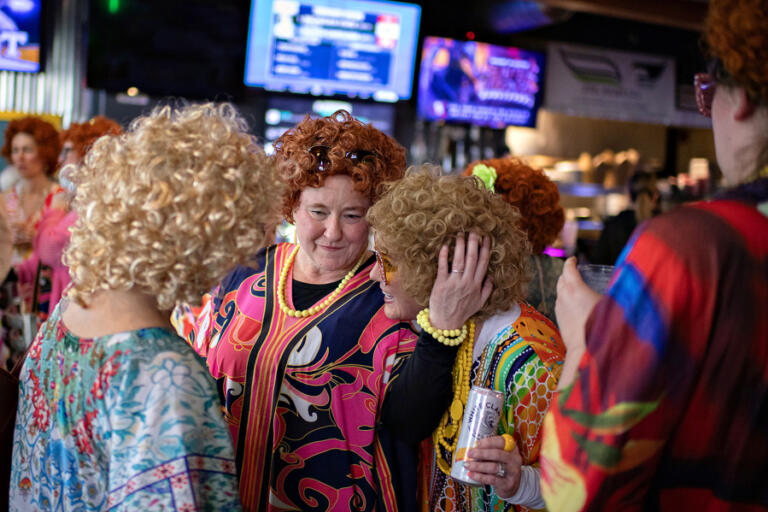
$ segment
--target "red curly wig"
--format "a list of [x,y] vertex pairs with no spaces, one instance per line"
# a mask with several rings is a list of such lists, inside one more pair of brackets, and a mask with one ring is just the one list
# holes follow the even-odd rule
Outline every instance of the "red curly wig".
[[[352,117],[347,111],[339,110],[330,116],[323,118],[312,118],[308,115],[297,125],[283,134],[275,143],[276,157],[279,162],[294,164],[286,167],[294,169],[287,181],[288,185],[284,198],[282,212],[286,219],[293,223],[293,212],[298,205],[301,193],[306,187],[321,187],[328,176],[342,174],[350,176],[354,183],[354,189],[374,202],[382,192],[383,183],[399,179],[404,175],[406,163],[405,149],[393,139],[369,124],[367,125]],[[329,147],[328,156],[330,167],[321,172],[316,170],[317,164],[316,158],[308,152],[309,148],[320,145]],[[356,150],[372,151],[378,156],[373,163],[357,163],[345,157],[347,153]]]
[[768,11],[765,0],[710,0],[706,26],[706,39],[710,54],[721,61],[725,69],[735,83],[744,87],[753,101],[764,102],[768,101]]
[[74,151],[78,154],[79,159],[83,158],[92,144],[100,137],[104,135],[118,135],[124,132],[122,128],[117,122],[104,116],[99,115],[84,123],[71,123],[69,128],[60,133],[60,139],[63,144],[68,141],[72,142]]
[[560,205],[558,187],[541,170],[532,168],[520,160],[512,157],[506,157],[473,162],[462,173],[468,177],[476,165],[481,164],[495,168],[497,175],[494,190],[513,206],[517,207],[521,214],[520,226],[526,233],[534,254],[540,254],[548,244],[552,243],[563,228],[565,218],[563,209]]
[[19,133],[24,133],[33,137],[37,146],[38,155],[43,163],[44,169],[47,175],[51,175],[57,170],[58,159],[61,149],[61,144],[57,130],[52,124],[36,116],[29,116],[23,118],[11,120],[7,125],[4,136],[5,138],[1,153],[9,163],[12,163],[11,156],[11,146],[13,138]]

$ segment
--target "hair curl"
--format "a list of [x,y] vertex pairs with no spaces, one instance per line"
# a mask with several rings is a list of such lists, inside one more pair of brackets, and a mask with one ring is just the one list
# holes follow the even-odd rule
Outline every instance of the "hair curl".
[[60,137],[62,145],[69,140],[73,145],[73,149],[77,154],[79,159],[83,158],[92,144],[100,137],[104,135],[120,135],[123,131],[122,127],[115,121],[104,116],[99,115],[84,123],[71,123],[68,129],[61,132]]
[[55,172],[57,168],[59,155],[61,151],[61,144],[57,130],[52,124],[39,117],[33,116],[29,116],[23,118],[11,120],[6,127],[4,135],[4,144],[0,152],[5,159],[10,163],[12,163],[11,155],[12,143],[14,137],[19,133],[24,133],[32,136],[37,146],[38,155],[43,163],[45,173],[50,176]]
[[471,232],[491,238],[491,256],[488,272],[494,286],[491,296],[482,310],[476,315],[478,319],[485,319],[496,313],[510,309],[514,301],[525,298],[527,284],[530,280],[528,265],[530,245],[523,230],[519,228],[520,213],[497,194],[488,191],[478,178],[458,176],[435,176],[435,170],[429,165],[411,172],[401,180],[387,185],[386,193],[368,210],[367,219],[375,232],[377,249],[395,260],[398,268],[397,273],[405,291],[422,305],[427,305],[437,272],[439,251],[444,243],[452,246],[458,234]]
[[[283,200],[282,212],[286,219],[293,222],[293,212],[298,205],[301,193],[306,187],[321,187],[328,176],[342,174],[350,176],[354,183],[354,188],[373,203],[377,200],[382,191],[382,183],[402,178],[406,167],[405,149],[393,139],[371,125],[367,125],[352,117],[347,111],[339,110],[330,116],[322,118],[312,118],[308,115],[293,128],[287,131],[275,142],[276,158],[282,162],[290,162],[292,166]],[[307,149],[319,145],[331,147],[328,153],[331,168],[319,173],[314,170],[317,163],[314,156],[309,153]],[[344,155],[353,150],[363,150],[375,152],[378,157],[373,165],[362,163],[356,165]]]
[[710,0],[706,23],[706,39],[710,54],[721,61],[726,71],[733,79],[734,83],[744,87],[752,100],[762,104],[768,101],[768,11],[764,0]]
[[73,285],[69,296],[86,306],[96,291],[133,289],[156,296],[159,309],[166,310],[181,301],[197,304],[201,296],[235,266],[256,252],[264,241],[266,224],[282,190],[274,160],[266,156],[253,136],[248,134],[246,124],[231,104],[206,103],[178,108],[162,107],[134,120],[125,134],[99,138],[86,156],[82,165],[73,170],[72,181],[78,185],[73,207],[78,216],[64,260],[70,269]]
[[494,190],[519,210],[521,215],[520,226],[526,233],[531,244],[533,254],[539,254],[554,241],[562,229],[565,221],[564,211],[560,204],[558,186],[547,177],[543,171],[531,167],[519,159],[512,157],[506,157],[473,162],[465,169],[463,175],[470,176],[475,165],[482,164],[495,168],[497,176]]

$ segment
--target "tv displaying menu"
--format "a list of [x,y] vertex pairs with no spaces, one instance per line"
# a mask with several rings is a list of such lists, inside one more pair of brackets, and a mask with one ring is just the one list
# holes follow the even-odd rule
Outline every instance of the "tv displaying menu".
[[0,2],[0,70],[4,70],[20,72],[36,72],[40,70],[41,0],[15,0],[11,1]]
[[543,82],[544,54],[537,52],[470,41],[460,41],[444,38],[426,37],[423,44],[418,91],[418,114],[422,119],[453,121],[497,128],[513,125],[520,126],[535,126],[537,110],[541,102],[541,86]]
[[268,90],[328,96],[343,95],[389,102],[410,98],[421,8],[414,4],[377,0],[252,0],[244,81],[247,86],[263,87]]

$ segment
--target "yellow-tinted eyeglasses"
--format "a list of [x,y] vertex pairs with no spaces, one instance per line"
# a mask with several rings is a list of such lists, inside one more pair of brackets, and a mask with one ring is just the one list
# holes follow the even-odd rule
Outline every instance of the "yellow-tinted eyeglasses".
[[386,286],[390,283],[392,275],[397,271],[397,267],[384,255],[383,255],[378,251],[374,249],[373,251],[376,257],[377,262],[379,267],[381,280],[382,280]]

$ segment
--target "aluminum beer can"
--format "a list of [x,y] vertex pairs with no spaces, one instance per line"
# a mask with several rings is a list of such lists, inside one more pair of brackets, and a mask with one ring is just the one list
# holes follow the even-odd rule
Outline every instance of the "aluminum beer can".
[[464,466],[467,450],[474,447],[478,440],[496,435],[502,409],[504,394],[494,390],[473,385],[469,393],[466,406],[464,410],[462,424],[453,459],[452,467],[450,476],[456,480],[468,485],[475,486],[483,485],[467,476],[469,472]]

